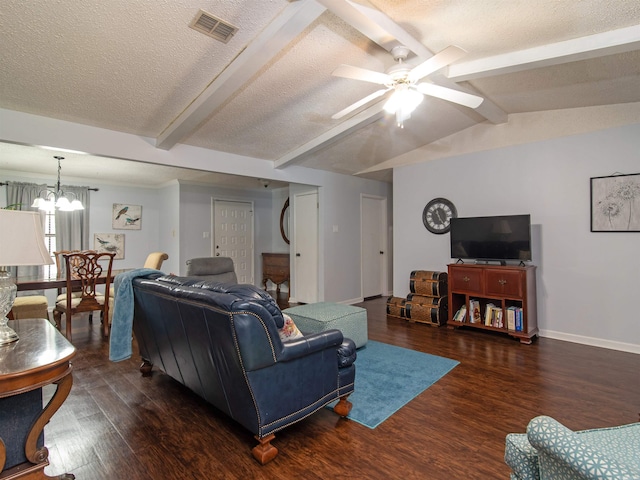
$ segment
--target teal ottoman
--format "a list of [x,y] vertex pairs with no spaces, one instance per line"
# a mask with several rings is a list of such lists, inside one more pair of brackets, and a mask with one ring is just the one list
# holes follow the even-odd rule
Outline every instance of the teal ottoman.
[[316,303],[297,306],[283,310],[283,312],[290,316],[296,325],[302,333],[317,333],[332,329],[338,329],[342,331],[344,337],[349,338],[354,341],[356,348],[360,348],[366,344],[368,339],[367,320],[367,313],[364,308],[327,302]]

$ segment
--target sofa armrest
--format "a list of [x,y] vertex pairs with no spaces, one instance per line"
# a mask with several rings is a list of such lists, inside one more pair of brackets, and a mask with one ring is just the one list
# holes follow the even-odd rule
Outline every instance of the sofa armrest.
[[608,456],[581,439],[577,434],[552,418],[547,416],[540,416],[532,419],[527,428],[527,437],[532,446],[537,449],[539,457],[540,473],[541,480],[545,480],[565,478],[574,478],[599,480],[605,478],[613,478],[623,480],[632,480],[638,478],[638,472],[631,469]]
[[288,361],[306,356],[312,353],[324,350],[328,348],[340,346],[343,342],[343,335],[341,331],[336,329],[332,329],[318,333],[310,334],[298,339],[288,342],[283,343],[283,348],[282,352],[278,357],[278,361]]

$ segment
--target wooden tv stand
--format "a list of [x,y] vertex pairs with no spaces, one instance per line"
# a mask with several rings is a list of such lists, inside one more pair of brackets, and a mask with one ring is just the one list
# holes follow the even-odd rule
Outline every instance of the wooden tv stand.
[[[468,327],[505,333],[519,339],[522,343],[530,344],[533,338],[538,335],[535,266],[506,266],[486,264],[461,264],[448,264],[449,282],[449,317],[447,323],[448,328]],[[495,322],[490,325],[486,324],[487,305],[492,303],[502,314],[502,324]],[[511,314],[508,310],[521,309],[521,330],[509,325],[508,318]],[[468,311],[463,321],[454,321],[455,314],[464,305]],[[472,300],[477,301],[479,306],[475,318],[470,306]]]

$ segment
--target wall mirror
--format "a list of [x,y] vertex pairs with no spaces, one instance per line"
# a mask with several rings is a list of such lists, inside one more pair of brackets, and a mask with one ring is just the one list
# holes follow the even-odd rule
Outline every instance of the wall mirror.
[[280,229],[283,240],[288,244],[290,244],[289,235],[289,198],[287,198],[282,209],[280,217]]

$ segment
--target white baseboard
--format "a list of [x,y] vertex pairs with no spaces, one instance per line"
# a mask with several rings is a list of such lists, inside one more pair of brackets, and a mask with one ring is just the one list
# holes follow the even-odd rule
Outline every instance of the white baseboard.
[[539,335],[542,337],[554,339],[587,345],[626,352],[640,354],[640,345],[613,341],[590,337],[565,333],[549,330],[540,330]]
[[350,305],[358,303],[362,303],[364,300],[364,298],[363,297],[359,297],[359,298],[341,301],[336,303]]

